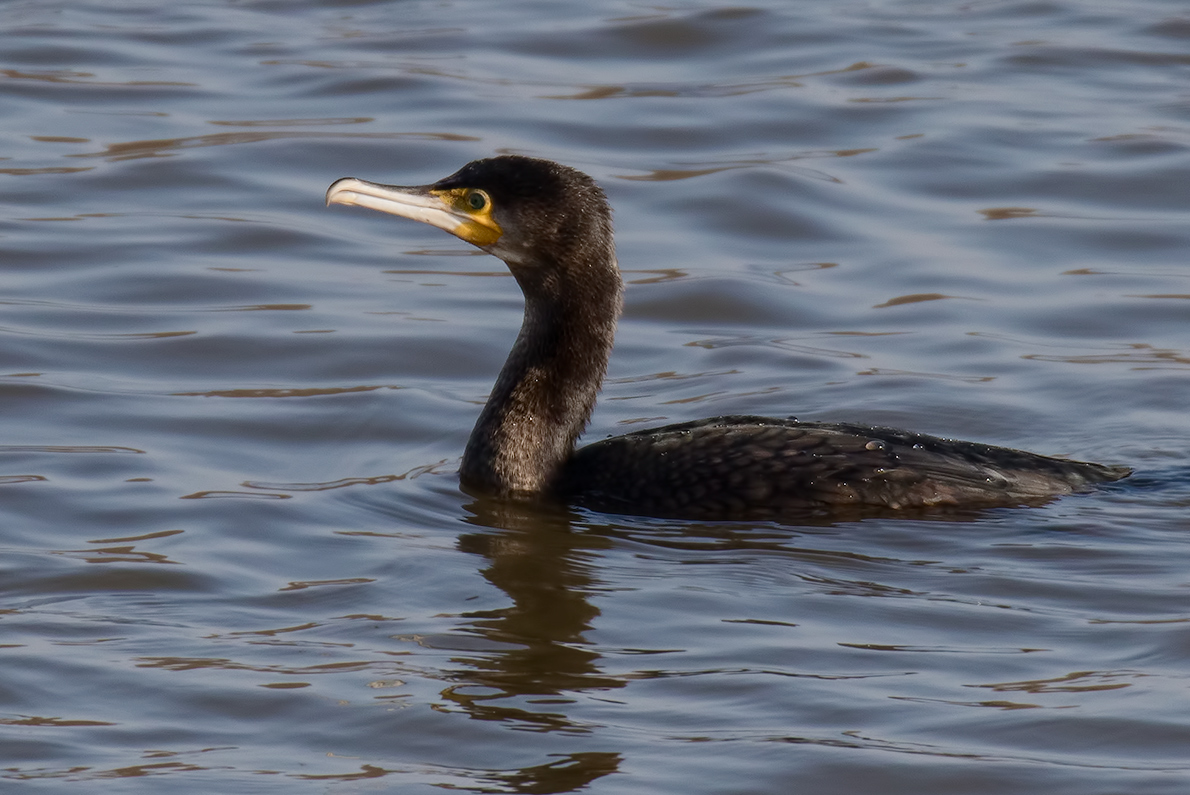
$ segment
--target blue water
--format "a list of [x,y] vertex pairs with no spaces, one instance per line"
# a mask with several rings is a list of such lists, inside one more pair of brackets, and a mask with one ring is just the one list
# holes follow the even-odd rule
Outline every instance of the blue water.
[[[1190,790],[1188,541],[1190,404],[1190,17],[1182,1],[772,3],[751,6],[441,2],[38,2],[0,5],[0,201],[0,782],[37,792],[754,793],[1179,795]],[[628,292],[610,372],[587,438],[718,414],[750,413],[883,424],[1136,468],[1122,484],[1034,509],[793,524],[693,523],[503,506],[461,493],[455,472],[466,438],[521,321],[521,296],[501,263],[430,227],[322,203],[326,186],[343,175],[407,185],[435,181],[470,160],[506,151],[549,157],[590,172],[610,194]]]

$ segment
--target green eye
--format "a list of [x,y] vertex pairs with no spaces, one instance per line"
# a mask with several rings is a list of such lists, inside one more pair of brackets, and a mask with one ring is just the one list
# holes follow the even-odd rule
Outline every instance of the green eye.
[[482,210],[487,204],[487,198],[482,192],[474,191],[468,195],[467,200],[469,207],[474,210]]

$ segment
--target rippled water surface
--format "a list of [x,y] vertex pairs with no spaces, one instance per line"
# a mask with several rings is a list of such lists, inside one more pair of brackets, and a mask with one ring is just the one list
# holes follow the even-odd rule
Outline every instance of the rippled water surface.
[[[14,1],[0,5],[0,199],[0,781],[32,792],[801,793],[1128,795],[1190,792],[1190,349],[1190,14],[1183,0],[783,2],[744,6],[459,1],[122,3]],[[472,159],[506,151],[554,158],[592,173],[612,198],[628,292],[611,371],[587,438],[657,423],[739,412],[884,424],[1135,467],[1123,484],[1035,509],[790,524],[701,524],[503,507],[459,492],[456,468],[466,437],[520,323],[521,295],[501,263],[430,227],[322,203],[329,182],[346,175],[406,184],[432,182]]]

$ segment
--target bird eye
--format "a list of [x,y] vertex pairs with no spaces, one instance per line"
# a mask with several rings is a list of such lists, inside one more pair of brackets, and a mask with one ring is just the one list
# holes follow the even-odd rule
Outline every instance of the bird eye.
[[478,191],[473,191],[468,195],[467,200],[469,207],[474,210],[482,210],[487,204],[487,199],[485,195]]

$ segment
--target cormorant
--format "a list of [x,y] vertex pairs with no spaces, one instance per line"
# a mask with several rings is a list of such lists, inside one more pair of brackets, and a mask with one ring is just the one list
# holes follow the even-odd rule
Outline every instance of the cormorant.
[[1128,476],[1130,470],[880,427],[747,416],[725,416],[639,431],[574,448],[593,410],[613,344],[623,286],[615,254],[610,207],[602,190],[589,175],[555,162],[521,156],[502,156],[471,162],[452,175],[428,186],[400,187],[344,178],[329,186],[326,204],[358,205],[434,225],[504,260],[526,297],[523,326],[473,430],[461,461],[462,486],[500,497],[561,500],[602,511],[679,518],[743,518],[777,516],[810,510],[934,508],[971,508],[1032,504]]

